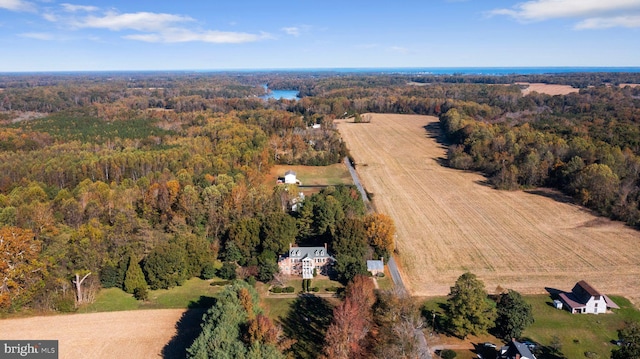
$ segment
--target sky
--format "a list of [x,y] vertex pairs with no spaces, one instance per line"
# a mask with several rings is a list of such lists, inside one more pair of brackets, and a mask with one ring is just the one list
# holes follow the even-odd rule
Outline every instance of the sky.
[[640,66],[640,0],[533,0],[527,1],[495,0],[287,0],[99,0],[0,0],[0,72],[49,71],[206,70],[414,67],[461,67]]

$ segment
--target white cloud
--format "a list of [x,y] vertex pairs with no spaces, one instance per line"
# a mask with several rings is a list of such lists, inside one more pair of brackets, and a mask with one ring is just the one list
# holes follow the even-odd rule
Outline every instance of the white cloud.
[[195,20],[191,17],[185,16],[162,13],[156,13],[144,12],[119,14],[114,12],[110,12],[102,16],[97,16],[91,15],[84,18],[74,25],[82,28],[102,28],[114,31],[126,30],[149,31],[161,31],[166,28],[178,23],[191,22]]
[[114,10],[98,13],[102,9],[92,6],[75,5],[64,2],[57,11],[48,12],[42,15],[47,20],[75,30],[82,29],[104,29],[116,32],[126,32],[122,37],[126,39],[146,42],[163,43],[197,42],[216,43],[242,43],[253,42],[271,38],[271,34],[263,33],[230,32],[224,31],[191,28],[189,25],[197,21],[189,16],[164,13],[143,12],[129,13],[120,13]]
[[55,39],[53,35],[49,33],[32,32],[30,33],[23,33],[18,36],[20,36],[26,38],[34,39],[39,40],[44,40],[46,41]]
[[297,27],[285,27],[280,30],[284,31],[284,32],[289,35],[296,36],[296,37],[300,35],[300,29]]
[[99,10],[99,8],[95,6],[80,5],[76,5],[67,3],[63,3],[59,5],[66,11],[69,12],[94,12]]
[[14,11],[35,11],[35,7],[32,3],[22,0],[0,0],[0,9],[4,9]]
[[633,19],[638,16],[629,13],[640,14],[640,0],[533,0],[519,3],[510,8],[502,8],[493,10],[487,13],[489,16],[498,15],[503,15],[512,17],[517,20],[524,22],[542,21],[551,19],[568,18],[584,19],[575,26],[576,29],[582,29],[616,27],[620,26],[627,27],[639,27],[638,21]]
[[268,38],[271,36],[265,33],[259,34],[253,34],[240,32],[208,31],[195,32],[187,29],[177,28],[169,28],[160,32],[144,34],[125,35],[124,38],[134,40],[156,43],[169,43],[192,42],[221,43],[242,43],[253,42]]
[[633,28],[640,27],[640,15],[636,15],[632,16],[619,16],[607,18],[590,18],[582,21],[578,23],[575,27],[577,29],[602,29],[607,28],[620,27]]

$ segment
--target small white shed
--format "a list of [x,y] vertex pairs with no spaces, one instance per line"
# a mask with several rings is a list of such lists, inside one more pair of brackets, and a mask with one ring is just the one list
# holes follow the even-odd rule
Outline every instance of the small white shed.
[[284,181],[285,184],[296,184],[297,182],[296,174],[294,171],[288,170],[290,171],[285,172]]

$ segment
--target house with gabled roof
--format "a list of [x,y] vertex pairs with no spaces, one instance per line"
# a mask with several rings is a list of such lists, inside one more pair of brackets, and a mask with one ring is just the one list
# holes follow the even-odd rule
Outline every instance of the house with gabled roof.
[[536,359],[535,355],[531,352],[527,345],[519,342],[514,339],[509,343],[501,348],[499,354],[498,358],[503,359]]
[[583,279],[574,286],[571,292],[560,293],[559,298],[571,313],[580,313],[584,314],[589,313],[593,314],[606,313],[608,309],[612,308],[619,309],[619,306],[614,303],[610,298],[602,294],[585,281]]
[[281,273],[288,275],[293,275],[302,276],[303,279],[313,279],[314,269],[317,274],[327,275],[329,269],[335,262],[335,258],[328,253],[326,242],[324,247],[299,247],[290,245],[288,253],[279,257],[278,261],[278,265]]

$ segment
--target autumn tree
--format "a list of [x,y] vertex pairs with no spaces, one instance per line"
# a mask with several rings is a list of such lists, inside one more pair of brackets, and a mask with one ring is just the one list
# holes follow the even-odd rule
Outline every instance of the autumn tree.
[[220,358],[224,359],[249,358],[283,359],[286,357],[280,352],[292,344],[284,338],[280,329],[261,313],[257,291],[245,282],[236,281],[233,285],[226,287],[224,291],[218,295],[216,302],[203,316],[202,331],[187,350],[187,358]]
[[534,322],[531,305],[526,302],[519,292],[511,290],[498,296],[497,303],[497,315],[495,327],[501,338],[508,341],[512,338],[519,338],[525,328]]
[[459,277],[448,295],[446,312],[449,318],[452,327],[452,331],[459,337],[464,338],[469,334],[477,335],[486,332],[487,329],[491,327],[495,318],[495,308],[490,302],[483,282],[478,279],[474,274],[467,272]]
[[377,292],[377,298],[373,310],[376,333],[371,339],[371,344],[376,358],[396,358],[407,359],[419,357],[420,349],[420,344],[418,340],[418,335],[422,335],[422,331],[419,329],[423,327],[424,322],[415,299],[409,296],[406,292],[395,289],[396,290],[381,291]]
[[41,243],[35,239],[32,231],[19,228],[6,226],[8,227],[0,227],[0,310],[18,309],[32,300],[35,293],[44,286],[44,280],[47,273],[45,264],[40,261]]
[[366,344],[365,339],[372,327],[372,307],[375,301],[373,284],[370,278],[358,274],[349,284],[346,289],[345,301],[335,308],[333,314],[333,321],[327,330],[325,338],[325,344],[324,351],[327,358],[349,358],[366,357]]
[[374,213],[364,217],[364,222],[368,244],[372,246],[376,250],[376,254],[388,258],[395,248],[395,243],[396,228],[393,219],[382,213]]

